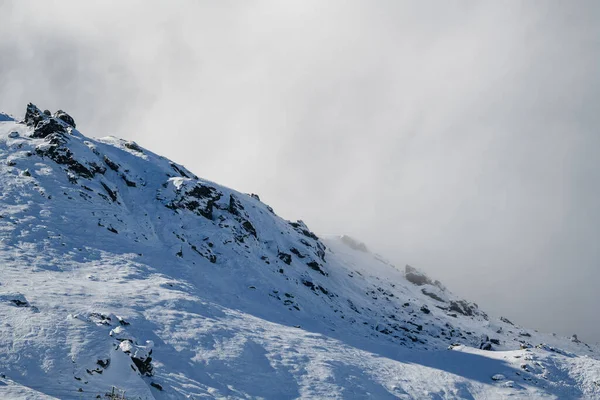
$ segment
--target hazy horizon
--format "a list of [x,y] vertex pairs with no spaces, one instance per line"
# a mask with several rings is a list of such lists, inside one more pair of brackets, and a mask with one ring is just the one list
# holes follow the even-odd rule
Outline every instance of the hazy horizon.
[[196,2],[182,0],[168,4],[150,1],[58,2],[0,1],[4,22],[0,27],[0,110],[22,117],[29,101],[49,110],[63,109],[75,118],[78,128],[88,136],[118,135],[181,163],[198,175],[244,192],[255,192],[283,218],[304,220],[314,232],[349,234],[401,267],[405,264],[416,266],[490,313],[507,316],[524,326],[600,342],[600,321],[595,317],[600,298],[600,249],[596,242],[600,234],[600,159],[596,153],[600,146],[600,23],[600,2],[402,2],[318,1]]

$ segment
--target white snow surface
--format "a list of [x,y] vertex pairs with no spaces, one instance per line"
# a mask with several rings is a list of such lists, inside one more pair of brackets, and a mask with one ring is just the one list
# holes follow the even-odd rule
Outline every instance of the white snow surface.
[[[199,178],[188,170],[135,144],[114,138],[91,139],[59,120],[64,131],[37,138],[35,128],[0,113],[0,399],[101,399],[114,387],[124,390],[128,399],[264,398],[269,399],[317,398],[340,399],[498,399],[502,398],[585,399],[600,398],[600,363],[596,346],[516,326],[506,319],[492,317],[446,290],[439,282],[411,283],[404,273],[355,240],[341,236],[316,237],[302,222],[292,223],[281,218],[257,198]],[[198,147],[198,155],[215,150]]]

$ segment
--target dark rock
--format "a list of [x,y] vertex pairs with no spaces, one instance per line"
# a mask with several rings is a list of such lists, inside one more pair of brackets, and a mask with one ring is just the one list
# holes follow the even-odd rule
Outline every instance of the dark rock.
[[175,164],[174,163],[170,163],[170,166],[181,176],[187,178],[189,178],[189,176],[184,172],[182,168],[181,168]]
[[256,230],[252,224],[247,220],[246,220],[242,223],[242,227],[249,233],[256,238],[257,238],[257,234]]
[[500,320],[503,322],[514,326],[514,325],[511,321],[504,317],[500,317]]
[[322,269],[320,264],[315,261],[312,261],[307,263],[307,266],[312,269],[320,273],[325,276],[329,275],[324,271]]
[[[49,158],[58,164],[66,166],[74,175],[88,179],[92,178],[96,172],[102,172],[102,169],[97,166],[92,166],[92,170],[85,166],[75,159],[74,155],[66,145],[68,141],[63,125],[54,119],[50,119],[41,122],[32,135],[32,137],[39,137],[35,135],[40,135],[46,139],[50,145],[36,148],[36,153],[40,156]],[[55,132],[53,127],[58,127]]]
[[131,150],[143,153],[143,150],[138,144],[133,141],[129,141],[124,144],[125,147]]
[[106,360],[99,359],[98,361],[97,359],[97,364],[101,367],[105,369],[110,365],[110,359],[106,359]]
[[121,177],[124,181],[128,187],[136,187],[137,185],[136,183],[128,179],[128,177],[124,174],[122,174]]
[[141,358],[137,358],[132,356],[131,358],[138,370],[142,375],[148,376],[152,376],[153,374],[153,367],[151,363],[152,359],[151,357],[147,357],[143,359]]
[[315,240],[318,241],[319,239],[315,234],[310,231],[303,221],[299,220],[296,222],[289,222],[290,225],[297,231],[301,233],[305,236]]
[[103,187],[107,193],[110,197],[113,202],[116,202],[117,200],[117,196],[116,192],[110,189],[104,182],[100,182]]
[[295,248],[291,248],[290,251],[291,253],[296,255],[298,258],[302,259],[306,257],[306,256],[301,254],[300,251]]
[[421,290],[424,295],[425,295],[432,298],[433,299],[440,302],[444,302],[446,301],[435,293],[429,291],[424,288]]
[[48,118],[38,122],[31,136],[33,138],[45,138],[50,135],[56,133],[63,134],[67,134],[67,131],[63,124],[57,120],[53,118]]
[[354,303],[349,299],[347,299],[348,304],[350,308],[350,309],[359,314],[360,314],[360,312]]
[[260,201],[260,198],[258,194],[252,193],[251,192],[250,196],[255,199],[259,201]]
[[35,128],[38,124],[40,122],[44,120],[48,119],[49,116],[43,112],[33,104],[29,103],[27,106],[25,117],[23,122],[27,125]]
[[239,200],[234,194],[230,194],[230,196],[228,210],[231,214],[233,214],[237,216],[241,216],[241,211],[245,209]]
[[160,391],[163,391],[163,387],[159,384],[154,382],[151,382],[150,385]]
[[278,254],[278,258],[285,263],[289,265],[291,264],[292,258],[290,254],[282,252],[279,252]]
[[491,343],[496,345],[500,345],[500,340],[498,339],[493,338],[489,340]]
[[457,301],[451,301],[450,303],[449,310],[459,313],[466,316],[472,316],[476,314],[478,310],[476,306],[472,303],[467,302],[463,300]]
[[492,344],[488,342],[487,342],[480,344],[480,349],[488,351],[491,351],[492,349]]
[[119,166],[115,163],[111,161],[108,157],[104,156],[104,161],[109,168],[116,172],[119,170]]
[[303,285],[310,288],[310,289],[314,291],[316,289],[314,283],[310,281],[304,280],[303,278],[302,283]]
[[409,265],[405,265],[405,278],[410,282],[418,286],[426,285],[427,284],[431,285],[436,286],[442,290],[445,290],[445,288],[438,280],[434,281],[429,278],[426,274],[413,267]]
[[426,305],[423,305],[420,309],[423,313],[428,314],[430,313],[430,311]]
[[76,125],[74,119],[68,114],[62,110],[59,110],[54,113],[54,118],[57,118],[61,120],[74,128],[76,127]]
[[221,198],[222,194],[214,188],[200,183],[197,183],[192,190],[185,193],[185,197],[182,201],[180,205],[210,220],[213,220],[213,214],[214,204]]
[[20,307],[29,307],[30,305],[27,301],[23,301],[19,299],[13,299],[11,300],[10,300],[15,306]]

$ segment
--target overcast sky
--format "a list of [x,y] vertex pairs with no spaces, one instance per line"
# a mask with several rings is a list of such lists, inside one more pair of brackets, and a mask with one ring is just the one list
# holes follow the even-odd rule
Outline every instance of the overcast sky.
[[410,262],[494,315],[503,315],[531,327],[600,341],[600,131],[600,2],[596,1],[303,1],[50,1],[0,0],[0,109],[21,117],[28,101],[42,108],[67,110],[87,136],[114,135],[136,141],[143,146],[183,164],[198,175],[245,192],[256,192],[284,218],[304,220],[316,233],[347,233],[401,266]]

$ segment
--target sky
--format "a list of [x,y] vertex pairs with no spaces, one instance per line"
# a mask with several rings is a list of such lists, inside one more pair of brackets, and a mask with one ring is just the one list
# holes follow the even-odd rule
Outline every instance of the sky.
[[134,1],[0,1],[0,110],[22,117],[28,101],[51,110],[62,109],[73,115],[81,132],[94,138],[115,134],[181,163],[198,175],[244,192],[256,193],[286,219],[302,219],[317,233],[347,233],[400,266],[408,263],[419,268],[495,316],[503,315],[525,326],[600,342],[600,289],[600,156],[600,3],[596,1],[352,1]]

